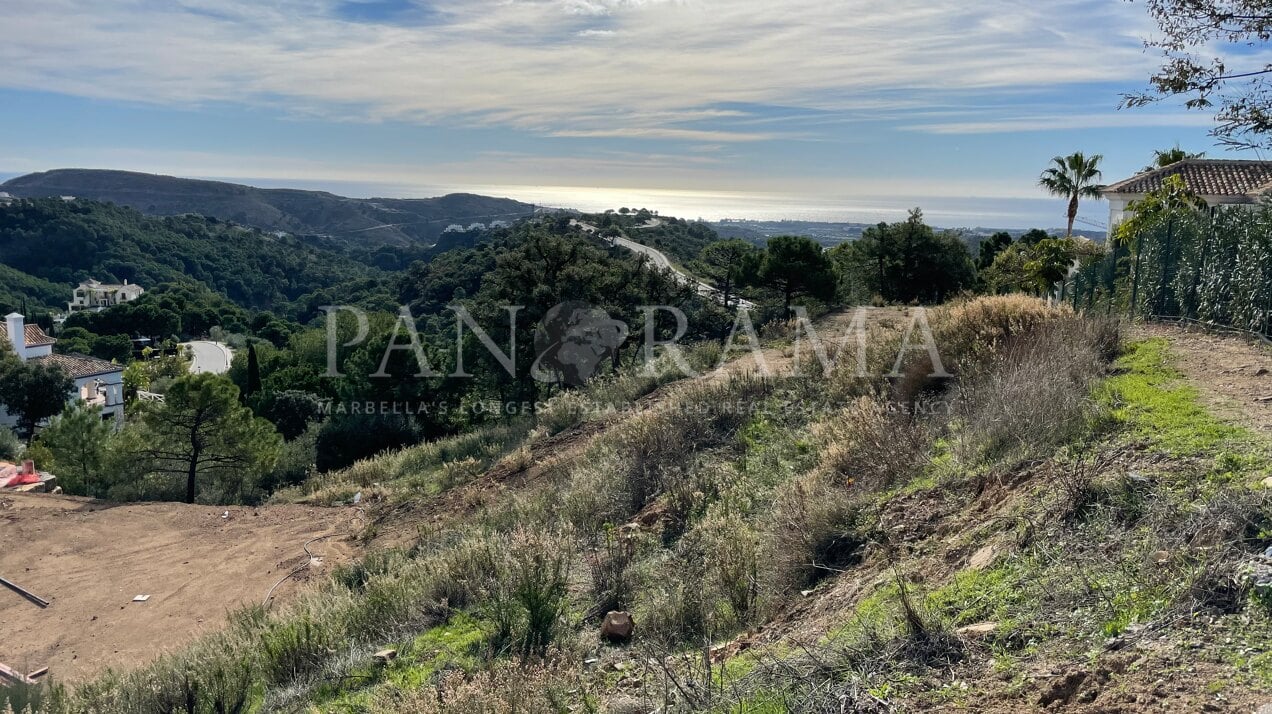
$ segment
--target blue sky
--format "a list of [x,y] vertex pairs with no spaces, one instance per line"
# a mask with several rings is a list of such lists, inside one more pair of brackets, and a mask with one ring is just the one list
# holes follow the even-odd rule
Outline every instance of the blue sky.
[[[1037,192],[1036,177],[1052,155],[1078,150],[1105,155],[1105,179],[1120,180],[1148,163],[1153,149],[1175,146],[1230,157],[1207,137],[1212,117],[1170,106],[1118,111],[1119,96],[1143,87],[1156,62],[1141,46],[1153,29],[1141,6],[1119,0],[1008,1],[865,0],[294,0],[7,0],[0,43],[0,172],[13,174],[75,165],[323,188],[351,195],[427,195],[460,188],[587,208],[642,204],[683,215],[881,220],[899,217],[906,206],[920,205],[941,225],[1062,226],[1063,204]],[[1084,219],[1100,224],[1107,209],[1095,202],[1083,210]]]

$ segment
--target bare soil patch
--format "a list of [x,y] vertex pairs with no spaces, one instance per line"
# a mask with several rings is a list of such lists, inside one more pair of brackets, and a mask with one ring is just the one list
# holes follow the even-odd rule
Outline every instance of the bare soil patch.
[[[109,668],[126,669],[154,660],[161,653],[181,647],[201,634],[223,628],[226,614],[242,606],[261,603],[273,583],[309,560],[302,546],[313,537],[332,535],[309,546],[321,560],[276,589],[274,601],[295,596],[307,577],[353,557],[358,547],[348,538],[357,515],[353,510],[299,506],[215,507],[168,503],[117,505],[87,499],[52,495],[0,495],[0,575],[52,602],[43,610],[6,589],[0,589],[0,661],[23,671],[49,666],[51,677],[61,682],[81,680]],[[136,595],[150,595],[146,602],[132,602]]]

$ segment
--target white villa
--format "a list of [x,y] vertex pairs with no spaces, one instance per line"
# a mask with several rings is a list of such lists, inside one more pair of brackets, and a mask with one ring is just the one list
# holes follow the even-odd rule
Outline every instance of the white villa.
[[1127,217],[1129,203],[1144,198],[1149,192],[1160,188],[1167,177],[1179,175],[1189,189],[1204,199],[1209,206],[1234,205],[1255,205],[1272,190],[1272,161],[1201,159],[1186,159],[1165,167],[1145,172],[1101,189],[1102,196],[1109,201],[1109,234]]
[[81,283],[74,291],[72,301],[67,304],[70,313],[87,310],[100,311],[106,308],[134,300],[144,293],[144,289],[140,285],[130,284],[126,280],[121,284],[103,284],[95,280],[91,280]]
[[[55,339],[46,334],[38,325],[25,325],[22,314],[14,313],[5,317],[4,325],[0,325],[0,338],[7,339],[18,358],[25,362],[30,361],[57,365],[74,381],[74,389],[67,396],[68,402],[80,401],[102,408],[102,418],[122,425],[124,414],[123,367],[97,358],[80,355],[54,354],[52,350]],[[0,425],[13,426],[17,421],[0,406]]]

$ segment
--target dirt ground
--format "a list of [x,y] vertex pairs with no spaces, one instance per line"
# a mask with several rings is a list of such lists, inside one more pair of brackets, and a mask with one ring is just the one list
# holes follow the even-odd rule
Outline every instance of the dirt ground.
[[[108,669],[138,666],[205,633],[224,627],[226,614],[240,606],[261,603],[272,584],[309,559],[302,547],[311,538],[332,534],[309,548],[321,560],[275,590],[275,601],[295,596],[308,576],[355,556],[357,547],[348,537],[359,515],[352,510],[295,506],[225,508],[166,503],[116,505],[65,496],[0,494],[0,575],[52,602],[43,610],[8,589],[0,588],[0,661],[25,672],[46,666],[57,682],[75,681]],[[146,602],[132,602],[136,595],[150,595]]]
[[1144,336],[1160,336],[1168,339],[1175,359],[1174,364],[1201,393],[1203,402],[1212,413],[1225,420],[1245,426],[1272,438],[1272,346],[1238,336],[1210,333],[1199,329],[1157,324],[1140,326],[1135,329]]

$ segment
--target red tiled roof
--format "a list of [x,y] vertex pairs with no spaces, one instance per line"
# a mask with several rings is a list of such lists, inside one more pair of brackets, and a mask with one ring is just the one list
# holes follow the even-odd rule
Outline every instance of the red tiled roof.
[[80,355],[53,354],[47,356],[32,358],[32,362],[55,365],[59,367],[70,377],[74,379],[124,371],[123,367],[101,359]]
[[[24,325],[25,343],[27,347],[45,346],[54,344],[56,340],[52,337],[48,335],[37,325]],[[7,325],[0,323],[0,337],[7,339],[8,335]]]
[[1143,194],[1160,188],[1168,176],[1180,175],[1189,189],[1202,196],[1218,196],[1229,197],[1240,203],[1253,202],[1272,187],[1272,161],[1201,159],[1186,159],[1169,166],[1146,172],[1103,188],[1103,193],[1120,193]]

